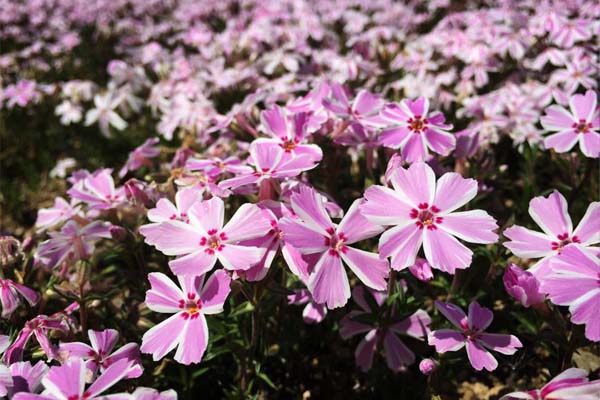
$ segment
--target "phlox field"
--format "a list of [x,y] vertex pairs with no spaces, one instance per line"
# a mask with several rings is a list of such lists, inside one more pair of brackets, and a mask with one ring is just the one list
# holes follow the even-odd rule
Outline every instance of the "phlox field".
[[0,398],[19,400],[375,399],[415,400],[600,400],[600,1],[589,0],[0,0]]

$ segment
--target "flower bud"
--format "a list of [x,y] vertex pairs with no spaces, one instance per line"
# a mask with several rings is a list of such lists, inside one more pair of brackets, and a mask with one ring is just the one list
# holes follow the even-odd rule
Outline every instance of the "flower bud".
[[119,241],[123,241],[126,239],[127,235],[127,231],[123,228],[119,226],[114,225],[109,228],[109,230],[110,234],[113,239]]
[[535,276],[528,271],[523,270],[513,263],[511,263],[507,268],[503,277],[503,280],[506,291],[510,295],[524,306],[526,307],[543,302],[544,300],[544,294],[539,291],[539,282]]
[[429,375],[433,373],[437,368],[437,362],[429,358],[427,358],[422,360],[419,364],[419,368],[421,372],[425,375]]
[[422,281],[427,281],[432,280],[434,276],[432,270],[430,266],[426,260],[421,258],[417,258],[414,265],[409,266],[409,272],[416,278]]

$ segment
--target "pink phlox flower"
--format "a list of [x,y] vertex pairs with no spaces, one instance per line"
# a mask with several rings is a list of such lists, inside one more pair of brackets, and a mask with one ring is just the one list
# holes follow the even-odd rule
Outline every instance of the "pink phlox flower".
[[8,348],[5,355],[5,359],[10,365],[14,362],[21,361],[26,346],[30,338],[34,336],[44,352],[49,359],[58,359],[58,353],[55,345],[51,344],[48,335],[50,331],[55,330],[67,332],[69,328],[68,324],[63,315],[58,313],[50,316],[39,315],[29,321],[27,321],[15,340]]
[[305,171],[315,168],[318,163],[310,154],[300,154],[292,156],[279,146],[275,146],[271,143],[257,139],[252,144],[250,148],[250,156],[248,163],[253,167],[252,171],[245,172],[235,177],[220,182],[219,187],[225,189],[234,189],[248,185],[255,185],[267,180],[281,180],[295,177]]
[[555,190],[546,197],[540,196],[533,198],[529,204],[529,214],[543,232],[534,231],[519,225],[515,225],[508,228],[503,233],[510,241],[505,242],[504,246],[511,250],[516,256],[526,259],[541,259],[528,269],[539,280],[543,280],[544,276],[548,274],[551,260],[567,246],[572,245],[588,248],[600,242],[600,231],[597,224],[600,219],[600,202],[593,202],[589,205],[585,214],[577,227],[573,229],[572,222],[568,212],[568,203],[562,194]]
[[410,163],[422,161],[426,159],[429,149],[441,155],[448,155],[456,146],[456,137],[447,131],[452,129],[452,124],[445,124],[445,118],[441,112],[429,112],[429,100],[421,97],[413,101],[405,99],[398,104],[394,103],[386,105],[381,114],[385,127],[380,134],[380,143],[387,147],[396,149],[401,148],[403,159]]
[[65,362],[76,358],[80,358],[86,361],[86,366],[93,376],[99,371],[103,372],[110,366],[119,360],[124,359],[131,361],[129,371],[124,378],[136,378],[142,375],[143,369],[141,362],[139,351],[139,347],[137,343],[129,343],[114,351],[113,350],[119,338],[119,332],[113,329],[107,329],[103,331],[88,330],[88,334],[90,345],[80,342],[60,343],[58,351],[62,358]]
[[51,367],[47,373],[42,379],[42,383],[45,389],[41,394],[16,393],[14,399],[19,400],[82,400],[105,399],[107,398],[124,400],[129,398],[129,393],[106,395],[101,395],[106,391],[125,377],[130,367],[131,362],[125,359],[119,360],[105,370],[103,374],[97,377],[93,383],[86,389],[86,385],[85,381],[87,369],[84,360],[80,359],[73,359],[60,366]]
[[119,177],[122,178],[130,171],[134,171],[144,166],[152,166],[150,159],[160,155],[160,148],[156,146],[159,142],[159,138],[149,138],[145,142],[130,153],[126,162],[119,172]]
[[328,119],[327,111],[323,105],[323,99],[329,96],[331,90],[329,84],[323,81],[318,84],[308,93],[304,96],[293,100],[286,105],[286,109],[292,113],[307,113],[308,117],[308,121],[305,126],[308,133],[313,133],[321,128],[322,126]]
[[390,271],[388,262],[379,258],[376,254],[354,248],[349,245],[374,236],[381,232],[382,228],[366,220],[358,211],[361,199],[355,201],[339,224],[333,223],[317,193],[310,187],[300,187],[297,193],[291,196],[291,206],[297,218],[284,217],[279,222],[280,229],[284,232],[285,240],[303,254],[319,254],[320,256],[308,280],[307,284],[315,301],[321,304],[326,303],[329,309],[343,306],[350,296],[348,277],[342,265],[342,260],[365,285],[377,290],[383,290],[386,286],[385,279]]
[[390,174],[390,180],[394,189],[382,186],[370,186],[365,193],[366,202],[361,205],[360,211],[371,223],[392,227],[381,235],[379,242],[379,253],[382,258],[391,257],[391,267],[396,270],[401,270],[414,264],[419,250],[423,245],[425,257],[431,267],[453,274],[458,269],[464,269],[470,266],[473,252],[455,238],[457,237],[470,243],[495,243],[498,235],[492,231],[497,228],[495,219],[482,210],[454,212],[476,196],[478,188],[477,180],[466,179],[456,173],[446,173],[436,182],[435,174],[430,166],[424,163],[413,163],[408,169],[398,168]]
[[541,289],[555,305],[569,306],[571,316],[571,322],[578,325],[585,324],[585,335],[590,341],[600,342],[600,261],[598,252],[593,252],[577,246],[568,246],[550,261],[549,273],[542,279]]
[[331,92],[330,96],[322,100],[323,106],[330,112],[340,118],[349,123],[353,122],[359,124],[363,124],[372,125],[380,122],[379,113],[384,105],[384,100],[366,90],[360,90],[352,100],[346,87],[340,84],[334,83],[330,85]]
[[217,260],[228,270],[245,270],[257,264],[263,256],[264,251],[256,246],[241,245],[240,242],[265,236],[272,227],[268,219],[264,217],[261,209],[253,204],[243,204],[235,213],[228,223],[224,225],[224,201],[215,197],[210,199],[196,202],[188,209],[187,216],[189,223],[183,222],[176,219],[147,225],[140,227],[140,233],[145,236],[145,241],[167,255],[180,257],[168,263],[175,275],[185,275],[196,276],[204,274],[213,268]]
[[0,300],[2,307],[2,317],[7,318],[10,316],[21,302],[21,297],[25,299],[31,306],[35,305],[39,300],[40,296],[37,292],[23,285],[17,283],[9,279],[4,279],[0,278]]
[[254,143],[269,143],[284,150],[284,156],[289,156],[293,157],[301,155],[305,155],[315,163],[320,162],[323,156],[321,148],[314,144],[306,144],[307,130],[310,114],[303,112],[295,113],[291,114],[288,110],[279,106],[262,111],[260,117],[262,130],[268,134],[272,138],[258,138]]
[[172,316],[152,328],[145,333],[142,339],[141,351],[152,355],[155,362],[177,347],[174,359],[178,362],[184,364],[196,363],[200,362],[208,343],[208,330],[205,315],[221,313],[225,302],[230,291],[230,276],[223,270],[218,270],[205,281],[205,276],[197,276],[179,277],[179,287],[163,273],[150,273],[148,277],[152,287],[146,294],[146,305],[155,312],[173,314]]
[[95,221],[82,227],[76,222],[72,220],[66,223],[60,231],[49,232],[50,239],[40,243],[34,255],[36,259],[43,265],[50,268],[54,268],[65,262],[73,263],[80,260],[87,260],[94,252],[96,242],[104,238],[111,238],[110,230],[111,224],[101,221]]
[[600,380],[589,381],[587,377],[588,372],[582,369],[574,368],[569,368],[555,377],[540,389],[514,392],[504,395],[500,400],[555,400],[561,399],[586,400],[597,400],[600,395]]
[[50,239],[40,243],[34,255],[36,259],[43,265],[50,268],[54,268],[65,262],[73,263],[80,260],[86,260],[94,253],[95,243],[99,240],[105,238],[111,238],[110,230],[111,224],[101,221],[95,221],[82,227],[77,222],[70,220],[64,225],[60,231],[49,232]]
[[77,215],[78,216],[82,217],[80,206],[76,205],[76,200],[71,200],[70,203],[61,197],[56,197],[53,206],[48,208],[43,208],[37,211],[38,213],[35,225],[38,231],[39,232],[53,227],[66,221]]
[[241,245],[251,246],[255,246],[264,250],[264,254],[261,260],[254,266],[246,270],[235,271],[235,275],[243,278],[248,281],[257,281],[261,280],[265,277],[279,250],[291,271],[302,279],[308,277],[308,267],[306,261],[302,259],[302,254],[285,240],[284,232],[280,230],[278,224],[279,220],[285,216],[295,218],[294,214],[290,207],[283,203],[270,200],[266,200],[256,204],[263,210],[263,216],[269,220],[271,228],[265,236],[240,242]]
[[544,143],[546,147],[551,148],[560,153],[569,151],[578,143],[583,154],[588,157],[595,158],[600,157],[600,118],[599,109],[597,106],[597,94],[592,90],[588,90],[585,95],[577,94],[571,97],[569,102],[570,112],[561,106],[553,105],[545,109],[545,115],[541,117],[541,123],[545,130],[558,132],[546,137]]
[[8,393],[8,398],[13,398],[18,393],[37,393],[41,388],[41,381],[48,371],[48,367],[44,361],[38,361],[34,366],[28,361],[12,363],[9,367],[12,382],[7,391]]
[[188,210],[197,202],[203,200],[202,193],[192,186],[191,188],[179,189],[175,195],[175,205],[167,198],[159,198],[155,208],[148,210],[147,217],[152,222],[157,223],[177,220],[185,223],[189,223]]
[[[381,312],[380,308],[387,298],[387,293],[383,291],[366,290],[363,286],[356,286],[352,292],[352,298],[360,309],[352,311],[341,320],[340,334],[344,340],[359,334],[367,333],[357,347],[355,353],[356,364],[365,372],[372,368],[373,358],[378,348],[383,347],[383,351],[388,367],[394,371],[400,371],[406,366],[413,364],[416,359],[415,355],[398,336],[408,336],[421,341],[428,335],[431,319],[425,310],[418,310],[406,318],[400,319],[394,317],[386,323],[378,324],[368,322],[383,319],[376,316]],[[366,296],[368,292],[373,301],[368,301]]]
[[95,210],[105,210],[114,208],[123,204],[126,199],[125,192],[123,187],[116,188],[111,173],[111,169],[102,169],[78,181],[67,192],[71,197],[87,204],[90,209]]
[[435,301],[436,308],[459,330],[443,329],[430,332],[428,339],[430,345],[435,346],[437,352],[442,353],[450,351],[457,351],[466,346],[468,358],[474,369],[479,370],[485,369],[491,372],[497,368],[498,362],[490,352],[492,350],[507,355],[513,355],[522,345],[518,338],[512,335],[502,334],[491,334],[485,332],[493,320],[493,312],[487,308],[482,307],[475,301],[470,303],[467,317],[461,308],[453,304]]

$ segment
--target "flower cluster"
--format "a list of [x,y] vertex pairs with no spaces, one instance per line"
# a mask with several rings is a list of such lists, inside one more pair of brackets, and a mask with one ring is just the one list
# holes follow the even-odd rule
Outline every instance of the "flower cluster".
[[[597,399],[600,385],[579,368],[568,368],[575,347],[597,346],[600,339],[600,204],[597,200],[597,162],[600,157],[600,121],[597,90],[600,7],[590,1],[466,1],[459,5],[449,1],[258,1],[31,0],[7,4],[0,17],[1,54],[0,107],[10,121],[25,121],[44,108],[60,132],[80,131],[76,150],[89,135],[105,144],[131,143],[119,166],[100,167],[103,160],[83,159],[75,151],[56,162],[47,179],[57,186],[58,195],[39,208],[33,228],[0,236],[0,396],[17,399],[175,399],[175,388],[191,395],[204,374],[227,370],[229,381],[217,386],[240,386],[229,397],[265,397],[252,392],[254,384],[282,390],[266,373],[293,360],[282,355],[277,363],[268,360],[280,350],[298,352],[298,348],[277,344],[293,337],[290,326],[303,326],[304,333],[335,332],[336,346],[354,346],[355,365],[364,372],[377,370],[380,354],[393,375],[422,371],[433,394],[438,377],[460,363],[478,372],[526,371],[523,361],[569,342],[555,371],[558,375],[539,390],[509,393],[503,399]],[[532,350],[548,323],[555,330],[543,352]],[[529,200],[529,215],[542,231],[531,229],[524,209]],[[568,209],[581,220],[574,228]]]

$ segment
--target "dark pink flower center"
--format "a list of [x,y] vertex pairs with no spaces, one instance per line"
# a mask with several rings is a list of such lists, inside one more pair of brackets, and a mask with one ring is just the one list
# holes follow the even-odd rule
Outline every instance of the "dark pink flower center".
[[580,243],[580,239],[576,236],[571,237],[570,239],[568,233],[558,234],[557,237],[558,241],[555,241],[551,243],[551,249],[560,253],[563,249],[563,248],[569,244],[574,243]]
[[185,310],[181,315],[183,319],[187,320],[188,319],[194,319],[198,318],[200,311],[202,308],[202,302],[200,298],[197,298],[197,295],[194,293],[187,293],[187,299],[183,299],[179,300],[179,305],[178,303],[179,308]]
[[217,251],[222,251],[226,244],[222,243],[228,239],[227,235],[223,232],[219,233],[217,229],[212,229],[207,232],[209,236],[207,237],[202,237],[199,243],[200,246],[206,246],[205,252],[212,255]]
[[578,133],[584,134],[590,132],[592,128],[592,126],[591,122],[589,123],[582,119],[580,119],[578,123],[576,122],[573,123],[572,126],[575,130],[577,134]]
[[327,228],[327,233],[331,236],[325,236],[324,241],[325,245],[329,247],[328,251],[330,255],[334,256],[339,257],[339,252],[345,253],[347,251],[347,247],[345,245],[345,241],[347,240],[347,236],[343,232],[338,233],[332,228]]
[[428,122],[427,118],[423,119],[419,114],[408,120],[408,128],[415,133],[420,133],[426,130]]
[[439,208],[433,205],[429,207],[428,203],[421,203],[417,205],[418,209],[412,209],[409,214],[410,218],[418,220],[414,223],[422,230],[426,228],[429,230],[433,230],[438,229],[436,225],[440,225],[443,221],[443,217],[437,216],[435,215],[440,212]]

